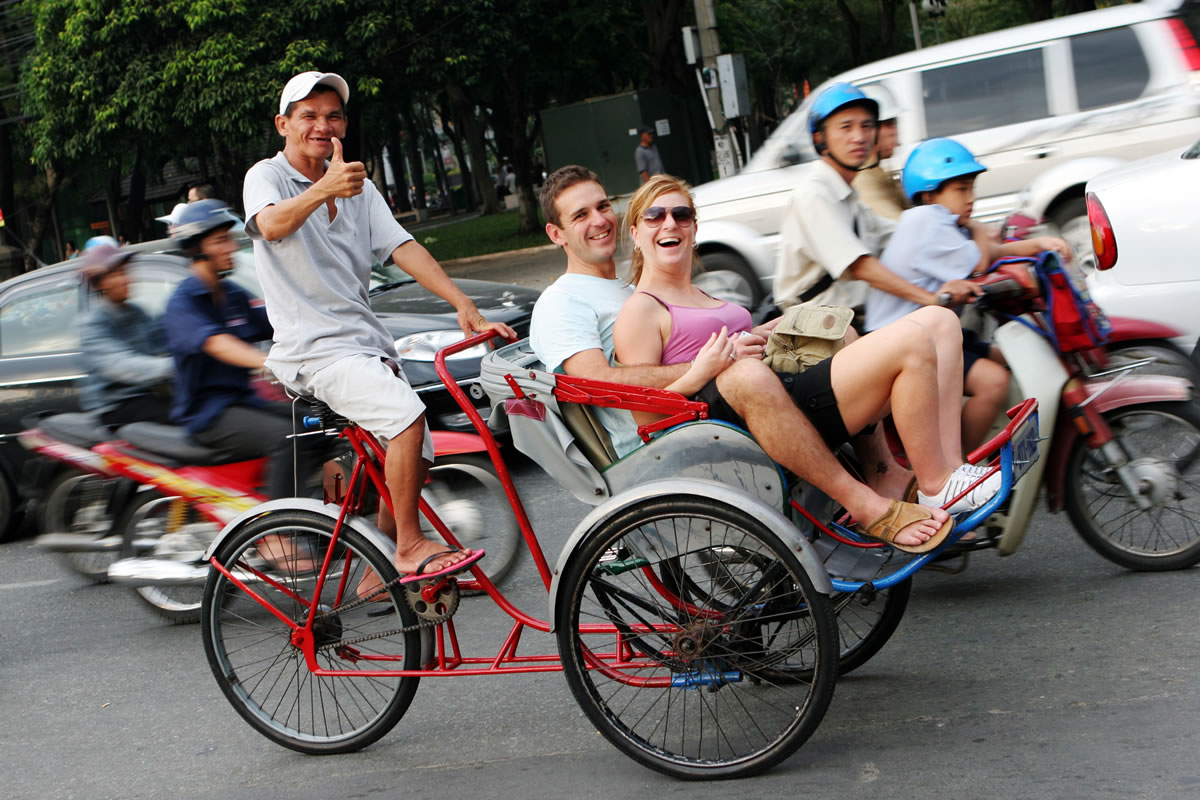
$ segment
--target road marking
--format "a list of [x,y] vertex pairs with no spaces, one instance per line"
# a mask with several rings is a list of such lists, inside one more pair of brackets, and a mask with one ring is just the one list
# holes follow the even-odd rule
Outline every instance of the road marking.
[[58,582],[63,579],[47,579],[45,580],[31,581],[15,583],[0,584],[0,589],[14,589],[31,588],[50,585]]

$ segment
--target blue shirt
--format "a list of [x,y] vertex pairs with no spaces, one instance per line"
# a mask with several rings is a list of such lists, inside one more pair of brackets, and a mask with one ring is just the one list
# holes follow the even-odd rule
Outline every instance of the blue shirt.
[[[933,293],[948,280],[968,278],[981,259],[980,249],[967,230],[959,226],[957,217],[939,203],[913,207],[903,212],[892,236],[880,259],[886,268],[908,281]],[[872,331],[891,323],[921,306],[915,302],[872,287],[867,295],[865,329]]]
[[172,419],[192,433],[206,430],[230,405],[265,406],[250,385],[250,369],[223,363],[205,353],[203,347],[209,337],[221,334],[230,334],[246,342],[268,340],[274,335],[264,308],[233,281],[222,280],[220,284],[224,292],[224,303],[218,307],[209,288],[193,274],[179,285],[168,302],[163,320],[168,346],[175,360],[176,378]]

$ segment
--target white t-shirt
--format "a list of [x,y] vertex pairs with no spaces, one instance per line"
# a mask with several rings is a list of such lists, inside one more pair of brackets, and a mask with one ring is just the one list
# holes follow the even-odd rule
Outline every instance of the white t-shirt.
[[[592,349],[600,349],[611,364],[614,350],[613,327],[623,304],[633,292],[631,285],[618,279],[605,279],[594,276],[569,273],[561,276],[541,294],[534,308],[530,331],[531,348],[548,370],[562,373],[562,362],[577,354]],[[609,434],[618,456],[623,456],[641,445],[631,413],[626,410],[594,407],[599,420]]]
[[775,303],[783,308],[798,304],[801,296],[827,274],[835,280],[830,287],[806,302],[854,307],[864,302],[867,284],[844,275],[847,268],[862,255],[879,255],[895,224],[880,217],[864,205],[839,173],[822,159],[804,166],[800,180],[789,196],[781,222],[780,239],[773,289]]
[[[947,208],[936,203],[904,210],[890,240],[881,257],[883,265],[898,276],[933,293],[946,281],[968,277],[982,258],[979,248],[967,232],[959,226],[955,217]],[[889,324],[920,307],[919,303],[873,288],[867,295],[865,329],[872,331]]]
[[294,168],[281,151],[274,158],[258,162],[247,173],[244,184],[244,205],[247,218],[246,231],[254,242],[256,266],[275,340],[266,365],[285,382],[294,382],[302,364],[310,374],[348,354],[365,354],[397,358],[393,338],[371,310],[368,296],[370,273],[373,265],[386,263],[395,249],[413,238],[397,222],[373,182],[366,180],[360,195],[335,199],[336,215],[331,223],[325,204],[312,213],[298,230],[278,241],[266,241],[257,227],[255,216],[266,207],[301,194],[313,183]]

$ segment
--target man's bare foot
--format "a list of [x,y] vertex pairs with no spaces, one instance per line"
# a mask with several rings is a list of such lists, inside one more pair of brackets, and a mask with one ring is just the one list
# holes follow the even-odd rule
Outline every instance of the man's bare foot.
[[[940,508],[927,508],[931,515],[929,518],[911,523],[902,528],[894,538],[895,544],[912,547],[921,545],[936,536],[950,516],[946,511]],[[847,509],[864,528],[888,512],[890,499],[876,495],[874,499],[865,503],[861,509]]]
[[454,552],[447,552],[449,548],[445,543],[432,541],[420,535],[419,540],[407,546],[398,542],[395,560],[396,569],[403,575],[413,574],[430,556],[441,555],[424,566],[423,573],[433,573],[443,570],[469,558],[474,552],[469,548]]

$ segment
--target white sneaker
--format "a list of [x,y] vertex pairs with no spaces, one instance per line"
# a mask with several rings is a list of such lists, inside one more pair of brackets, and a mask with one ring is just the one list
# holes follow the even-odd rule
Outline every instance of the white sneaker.
[[[952,498],[965,491],[973,483],[977,481],[989,471],[988,467],[963,464],[952,473],[940,491],[936,494],[931,496],[918,491],[918,502],[923,505],[941,507]],[[947,509],[948,513],[955,515],[973,511],[981,507],[998,492],[1002,484],[1001,471],[997,472],[970,491]]]

